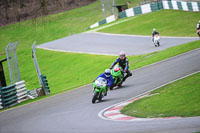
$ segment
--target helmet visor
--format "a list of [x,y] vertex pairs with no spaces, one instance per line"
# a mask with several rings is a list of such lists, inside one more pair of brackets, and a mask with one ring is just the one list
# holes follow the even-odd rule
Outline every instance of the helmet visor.
[[125,57],[125,55],[120,55],[120,58],[122,61]]
[[105,73],[105,75],[106,77],[110,77],[111,73]]

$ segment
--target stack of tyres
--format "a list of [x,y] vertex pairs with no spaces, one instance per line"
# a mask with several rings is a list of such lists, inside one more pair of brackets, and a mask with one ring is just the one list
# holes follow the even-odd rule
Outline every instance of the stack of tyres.
[[47,94],[45,95],[50,94],[50,89],[48,85],[47,77],[45,75],[41,75],[42,85],[43,83],[42,88],[44,88],[45,94]]

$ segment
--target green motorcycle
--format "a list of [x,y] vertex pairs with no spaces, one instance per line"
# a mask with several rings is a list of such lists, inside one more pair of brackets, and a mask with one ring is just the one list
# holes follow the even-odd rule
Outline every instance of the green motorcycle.
[[94,87],[93,94],[92,103],[95,103],[97,99],[98,100],[101,101],[104,96],[106,92],[106,90],[107,80],[105,78],[99,77],[98,80],[97,78],[93,84],[93,89]]
[[[111,74],[114,80],[114,86],[113,87],[119,86],[120,87],[121,86],[123,82],[124,76],[123,72],[121,71],[122,69],[123,68],[118,65],[117,65],[111,70]],[[109,88],[112,89],[114,88]]]

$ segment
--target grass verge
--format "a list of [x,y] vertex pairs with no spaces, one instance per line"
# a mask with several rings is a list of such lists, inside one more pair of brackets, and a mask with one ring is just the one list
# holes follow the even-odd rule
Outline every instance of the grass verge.
[[187,12],[183,11],[167,10],[159,10],[161,11],[154,12],[147,14],[141,15],[134,19],[107,28],[98,31],[101,32],[111,33],[126,34],[145,35],[150,35],[151,37],[152,29],[156,28],[161,35],[162,36],[197,36],[196,33],[196,25],[198,21],[200,13],[198,12]]
[[149,94],[157,94],[150,97],[147,97],[136,101],[124,107],[121,111],[124,114],[137,117],[144,118],[149,117],[147,118],[167,117],[176,116],[187,117],[200,116],[200,81],[200,73],[197,73],[193,75],[177,81],[173,83],[167,85],[163,87],[153,91]]

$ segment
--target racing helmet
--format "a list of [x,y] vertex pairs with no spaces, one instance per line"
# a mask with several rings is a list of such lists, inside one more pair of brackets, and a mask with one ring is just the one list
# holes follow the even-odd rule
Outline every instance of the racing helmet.
[[200,25],[200,21],[199,19],[199,23]]
[[154,31],[156,31],[155,27],[153,30]]
[[120,54],[120,59],[123,60],[125,58],[126,54],[125,52],[121,51]]
[[111,70],[109,69],[105,69],[105,75],[106,77],[110,77],[111,73]]

